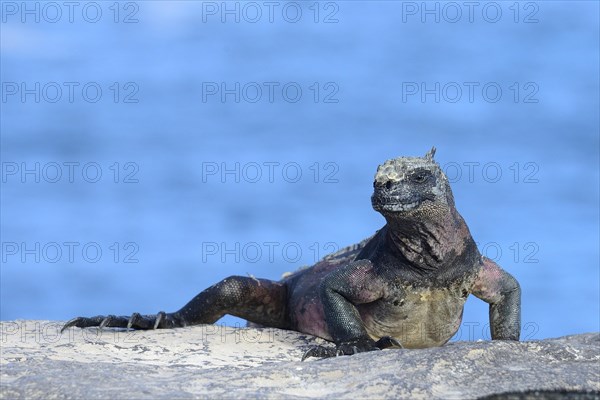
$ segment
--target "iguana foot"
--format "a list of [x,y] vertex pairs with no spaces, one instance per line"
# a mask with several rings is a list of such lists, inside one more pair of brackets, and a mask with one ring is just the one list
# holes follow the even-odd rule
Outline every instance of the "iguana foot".
[[81,328],[92,327],[98,327],[101,329],[107,327],[114,327],[141,330],[160,329],[165,329],[185,326],[185,323],[173,313],[166,313],[162,311],[155,315],[142,315],[138,313],[133,313],[130,317],[109,315],[105,316],[85,317],[80,317],[74,318],[69,321],[62,327],[61,332],[71,327],[77,327]]
[[396,339],[386,336],[381,338],[376,342],[370,339],[353,341],[349,342],[344,342],[336,346],[335,348],[322,346],[315,346],[309,349],[302,357],[302,361],[310,357],[326,358],[344,355],[351,355],[363,352],[380,350],[393,347],[396,348],[402,348],[402,345]]

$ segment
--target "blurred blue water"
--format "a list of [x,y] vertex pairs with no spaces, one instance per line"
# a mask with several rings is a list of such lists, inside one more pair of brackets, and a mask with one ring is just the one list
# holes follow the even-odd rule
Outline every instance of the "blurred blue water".
[[[457,3],[463,16],[454,24],[455,14],[442,3],[428,2],[429,9],[439,8],[439,23],[416,2],[336,2],[278,3],[270,21],[266,3],[255,3],[263,16],[253,24],[254,13],[242,3],[228,2],[228,7],[240,9],[240,21],[222,11],[223,2],[152,2],[121,3],[117,20],[112,3],[101,3],[102,19],[90,24],[76,8],[72,24],[65,9],[61,20],[51,24],[53,14],[40,3],[40,22],[19,10],[21,2],[2,2],[1,47],[2,113],[1,128],[2,188],[0,196],[2,220],[1,319],[66,319],[76,315],[146,313],[176,310],[202,289],[231,274],[249,274],[274,279],[337,248],[361,240],[383,225],[383,219],[369,207],[372,178],[378,163],[399,155],[423,155],[433,144],[439,149],[436,157],[451,177],[457,204],[481,249],[518,278],[523,288],[523,337],[540,338],[599,329],[599,59],[598,2],[478,3],[470,23],[465,3]],[[484,337],[488,306],[476,299],[468,300],[461,339]],[[230,90],[240,83],[239,103],[235,93],[210,95],[223,81]],[[440,90],[421,99],[421,82],[430,90],[439,82]],[[33,169],[39,163],[39,184],[34,173],[21,175],[23,168]],[[90,102],[96,86],[103,90],[98,102]],[[233,171],[221,176],[223,167],[234,170],[239,163],[239,183]],[[62,98],[54,102],[55,85],[62,87]],[[92,81],[87,101],[80,89]],[[67,85],[75,85],[73,101],[69,101]],[[292,102],[296,87],[303,91],[299,101]],[[297,4],[303,15],[292,24]],[[35,98],[35,82],[40,82],[39,103]],[[98,169],[103,173],[98,182],[90,183]],[[58,164],[62,178],[52,182]],[[69,182],[69,164],[74,169],[73,182]],[[257,85],[263,96],[254,103]],[[122,23],[128,15],[139,22]],[[33,92],[23,96],[21,84]],[[274,88],[272,103],[269,98],[268,86]],[[503,93],[493,102],[497,86]],[[93,262],[98,247],[103,253]],[[475,88],[470,101],[468,87]]]

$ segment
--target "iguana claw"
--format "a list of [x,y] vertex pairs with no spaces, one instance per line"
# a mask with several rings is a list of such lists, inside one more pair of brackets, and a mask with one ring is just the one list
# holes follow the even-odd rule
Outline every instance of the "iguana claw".
[[134,312],[130,317],[127,324],[127,329],[130,329],[135,325],[139,324],[143,319],[143,318],[140,313]]
[[100,329],[102,329],[110,325],[116,317],[113,315],[107,315],[102,321],[99,326]]
[[159,327],[161,322],[165,319],[166,315],[164,311],[160,311],[156,316],[156,319],[154,324],[153,329],[157,329]]

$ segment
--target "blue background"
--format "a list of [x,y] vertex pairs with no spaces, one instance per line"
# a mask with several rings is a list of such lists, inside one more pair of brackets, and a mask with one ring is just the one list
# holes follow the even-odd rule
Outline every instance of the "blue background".
[[[282,273],[313,262],[333,249],[359,241],[383,226],[383,218],[370,208],[372,181],[378,163],[400,155],[422,155],[434,144],[438,150],[436,157],[451,178],[457,206],[482,250],[519,279],[523,293],[523,338],[541,338],[599,330],[599,11],[597,2],[478,2],[471,17],[465,3],[427,3],[428,15],[420,2],[362,1],[277,3],[271,17],[266,3],[226,3],[240,15],[223,13],[223,2],[153,2],[119,3],[117,16],[113,2],[98,2],[102,15],[94,24],[95,8],[79,2],[71,23],[65,6],[60,17],[43,3],[38,3],[40,21],[21,11],[21,2],[2,2],[1,47],[2,112],[1,269],[1,319],[67,319],[77,315],[147,313],[176,310],[204,288],[228,275],[239,274],[278,279]],[[466,306],[461,340],[487,337],[487,305],[471,296]],[[223,82],[229,90],[241,85],[237,95],[206,92]],[[85,243],[102,249],[97,262],[93,251],[81,254]],[[23,167],[32,169],[39,163],[39,184],[34,174],[21,175]],[[78,242],[71,260],[63,242]],[[82,95],[83,86],[103,89],[96,103],[93,89]],[[65,163],[77,163],[71,183]],[[65,81],[76,84],[71,102]],[[222,167],[235,170],[237,162],[239,173],[220,175]],[[61,168],[62,178],[53,184],[57,163]],[[272,102],[265,85],[275,85]],[[277,163],[271,180],[267,163]],[[34,92],[22,97],[21,84]],[[91,184],[97,170],[103,172],[99,181]],[[231,325],[240,321],[228,316],[223,321]],[[469,98],[468,85],[474,85],[473,99]],[[216,164],[219,174],[206,174]],[[303,93],[294,103],[297,86]],[[55,254],[57,242],[63,254]]]

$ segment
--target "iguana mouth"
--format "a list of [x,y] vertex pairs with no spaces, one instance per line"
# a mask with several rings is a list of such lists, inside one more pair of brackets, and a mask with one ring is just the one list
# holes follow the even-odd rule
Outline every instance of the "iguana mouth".
[[420,200],[415,200],[408,203],[403,201],[397,196],[388,196],[374,195],[372,198],[372,203],[373,207],[376,211],[397,212],[404,212],[412,210],[417,208],[421,205],[422,201]]

